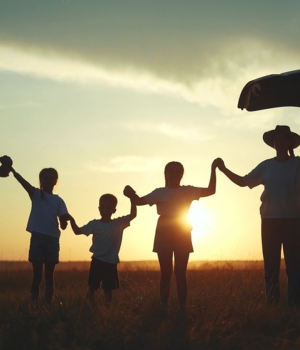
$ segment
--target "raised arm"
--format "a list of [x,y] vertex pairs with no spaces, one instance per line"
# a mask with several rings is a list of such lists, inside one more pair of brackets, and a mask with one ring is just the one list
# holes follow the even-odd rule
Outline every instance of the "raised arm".
[[226,167],[223,160],[221,158],[221,162],[218,163],[218,167],[220,171],[224,173],[232,182],[241,187],[245,187],[246,185],[245,181],[244,181],[243,177],[240,176],[234,173],[227,168]]
[[221,161],[221,160],[222,159],[218,158],[214,160],[211,166],[211,174],[209,184],[207,188],[203,188],[201,193],[201,197],[206,197],[215,194],[216,188],[216,168]]
[[136,205],[133,199],[131,198],[130,197],[131,206],[130,215],[129,213],[130,217],[130,221],[134,219],[135,218],[137,214],[137,210]]
[[28,182],[18,173],[16,172],[14,168],[11,168],[11,171],[16,179],[22,186],[27,192],[30,198],[32,198],[34,191],[34,187]]
[[124,191],[123,189],[123,194],[130,199],[131,205],[131,210],[129,216],[130,214],[130,221],[134,219],[136,217],[137,211],[136,204],[134,199],[136,195],[134,190],[129,186],[125,186]]

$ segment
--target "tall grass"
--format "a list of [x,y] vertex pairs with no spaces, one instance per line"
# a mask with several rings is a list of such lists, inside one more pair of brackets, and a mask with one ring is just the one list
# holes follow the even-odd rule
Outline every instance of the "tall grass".
[[63,264],[55,271],[56,287],[56,296],[52,305],[45,304],[42,300],[35,304],[28,302],[28,290],[32,276],[27,263],[26,267],[7,265],[6,268],[0,268],[0,350],[58,350],[62,349],[83,350],[129,350],[134,349],[177,350],[181,349],[188,350],[266,349],[293,350],[300,350],[300,310],[286,308],[286,281],[283,270],[281,275],[282,295],[281,303],[276,306],[269,306],[265,304],[263,270],[255,265],[249,265],[242,268],[229,264],[205,266],[194,268],[192,263],[188,273],[189,292],[186,316],[179,314],[177,308],[176,287],[173,280],[169,310],[162,312],[159,305],[158,290],[159,272],[155,263],[149,266],[138,263],[120,265],[120,289],[114,292],[112,308],[106,309],[104,305],[101,290],[94,305],[88,304],[85,299],[88,263],[76,266]]

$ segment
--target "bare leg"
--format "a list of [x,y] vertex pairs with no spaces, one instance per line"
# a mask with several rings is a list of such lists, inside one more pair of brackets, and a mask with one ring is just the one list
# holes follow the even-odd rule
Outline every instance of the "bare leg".
[[97,288],[90,286],[89,287],[86,298],[88,301],[92,303],[94,301],[95,295],[96,292],[98,288]]
[[33,301],[38,301],[40,282],[41,284],[42,279],[43,263],[41,262],[32,262],[33,272],[33,278],[30,291],[30,299]]
[[162,307],[166,307],[168,303],[169,299],[170,291],[171,278],[173,270],[173,265],[172,261],[173,253],[172,251],[170,252],[158,253],[157,252],[159,261],[161,273],[160,280],[160,296]]
[[177,291],[180,310],[184,311],[186,306],[187,292],[187,283],[186,274],[187,266],[189,258],[189,251],[188,253],[184,252],[176,252],[174,253],[175,261],[175,274],[177,287]]
[[55,287],[54,289],[54,274],[55,264],[53,263],[45,263],[45,301],[50,304],[52,304],[51,303],[53,299]]
[[106,308],[109,308],[111,306],[112,298],[112,290],[108,289],[104,289],[105,304]]

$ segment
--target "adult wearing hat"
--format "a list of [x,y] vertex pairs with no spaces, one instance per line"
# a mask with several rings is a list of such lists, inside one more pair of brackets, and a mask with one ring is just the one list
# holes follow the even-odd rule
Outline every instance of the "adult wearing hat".
[[275,149],[276,153],[275,157],[263,161],[246,176],[240,176],[230,171],[223,163],[219,168],[232,182],[242,187],[247,186],[251,189],[259,185],[264,185],[264,190],[261,197],[261,202],[260,212],[262,220],[261,229],[267,300],[271,303],[278,303],[280,296],[279,279],[281,256],[281,248],[283,247],[284,256],[288,281],[288,304],[300,306],[300,157],[294,155],[294,149],[300,145],[300,136],[296,133],[292,132],[288,126],[277,125],[275,129],[264,133],[263,140],[267,145]]

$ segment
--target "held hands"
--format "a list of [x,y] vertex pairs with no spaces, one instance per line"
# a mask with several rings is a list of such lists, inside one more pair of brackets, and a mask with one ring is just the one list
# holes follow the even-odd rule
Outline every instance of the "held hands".
[[61,215],[59,218],[60,226],[62,230],[65,230],[67,228],[68,222],[67,222],[69,219],[69,214],[63,214],[65,215]]
[[211,167],[215,169],[218,168],[222,171],[222,167],[223,168],[225,167],[223,159],[219,158],[216,158],[212,163]]
[[64,230],[67,228],[68,222],[69,221],[71,221],[75,219],[68,213],[66,214],[65,214],[59,217],[60,225],[61,229]]
[[68,213],[67,213],[65,214],[61,216],[60,215],[60,219],[61,219],[65,221],[70,221],[75,219]]
[[219,168],[219,170],[223,172],[225,170],[225,166],[224,161],[220,158],[218,158],[214,160],[212,164],[212,168],[214,169]]
[[226,169],[226,167],[224,162],[221,158],[220,161],[218,165],[219,170],[222,172],[224,172]]
[[136,192],[135,192],[131,186],[127,185],[127,187],[126,185],[123,191],[123,194],[127,197],[131,199],[133,197],[134,197]]

